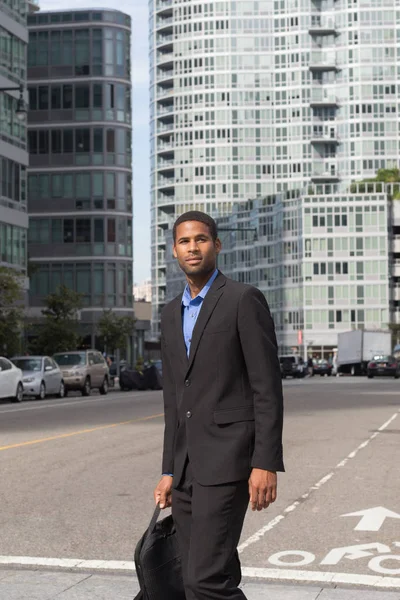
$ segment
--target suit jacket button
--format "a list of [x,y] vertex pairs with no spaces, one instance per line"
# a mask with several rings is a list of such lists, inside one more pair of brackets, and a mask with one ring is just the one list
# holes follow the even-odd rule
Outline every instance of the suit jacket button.
[[189,387],[191,384],[190,380],[188,379],[187,378],[184,382],[185,387]]
[[186,416],[187,418],[191,418],[192,414],[191,411],[187,411]]

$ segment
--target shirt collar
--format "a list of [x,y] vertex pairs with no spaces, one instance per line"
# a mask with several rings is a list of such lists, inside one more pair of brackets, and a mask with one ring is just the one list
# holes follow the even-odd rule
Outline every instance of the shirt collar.
[[182,304],[186,307],[192,303],[201,304],[212,285],[217,276],[219,271],[216,269],[213,274],[195,298],[191,298],[190,289],[188,283],[185,287],[182,298]]

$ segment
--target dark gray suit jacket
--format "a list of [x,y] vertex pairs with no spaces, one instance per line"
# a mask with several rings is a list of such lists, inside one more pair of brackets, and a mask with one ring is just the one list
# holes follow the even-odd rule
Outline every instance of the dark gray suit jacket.
[[174,473],[174,486],[179,484],[188,454],[194,478],[202,485],[214,485],[247,479],[253,467],[273,471],[283,471],[282,446],[283,404],[281,377],[274,326],[265,297],[257,288],[234,281],[219,273],[204,300],[194,330],[188,359],[183,335],[181,302],[182,295],[178,296],[163,309],[161,324],[161,338],[165,416],[165,424],[162,473]]

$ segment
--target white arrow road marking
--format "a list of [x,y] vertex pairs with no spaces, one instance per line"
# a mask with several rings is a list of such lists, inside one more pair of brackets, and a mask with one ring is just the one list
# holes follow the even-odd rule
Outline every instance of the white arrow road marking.
[[359,451],[363,449],[395,420],[400,413],[400,410],[394,414],[367,439],[362,443],[344,459],[337,464],[334,470],[329,473],[322,478],[306,492],[302,495],[292,504],[284,509],[282,514],[278,515],[270,521],[263,527],[239,545],[238,550],[240,555],[246,548],[262,539],[265,534],[271,530],[290,514],[305,502],[313,493],[317,491],[330,480],[337,473],[340,468],[344,468],[349,461],[355,458]]
[[361,516],[362,518],[354,529],[360,531],[379,531],[384,522],[386,518],[390,517],[391,518],[400,519],[400,514],[394,512],[390,510],[380,506],[381,507],[376,507],[342,515],[340,516],[344,517]]
[[322,565],[335,565],[339,563],[342,558],[347,558],[351,560],[367,557],[373,555],[372,549],[379,553],[390,553],[391,550],[389,546],[379,543],[368,543],[370,544],[365,544],[336,548],[332,549],[320,563]]

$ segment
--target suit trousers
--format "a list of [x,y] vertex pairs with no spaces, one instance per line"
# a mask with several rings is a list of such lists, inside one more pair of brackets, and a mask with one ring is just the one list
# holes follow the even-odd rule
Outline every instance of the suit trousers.
[[238,588],[241,578],[241,571],[237,548],[249,500],[248,480],[213,486],[202,486],[194,479],[189,460],[187,460],[182,478],[179,484],[172,492],[172,513],[175,523],[182,560],[183,581],[187,600],[246,600],[244,593]]

